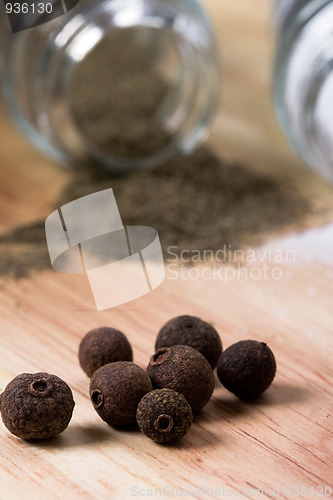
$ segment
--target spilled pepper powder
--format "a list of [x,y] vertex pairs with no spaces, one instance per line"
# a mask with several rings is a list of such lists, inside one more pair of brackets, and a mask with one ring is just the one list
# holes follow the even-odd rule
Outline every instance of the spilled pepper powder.
[[[74,170],[72,180],[54,203],[54,209],[77,198],[108,188],[113,188],[124,225],[145,225],[153,227],[158,231],[163,249],[174,246],[173,251],[179,255],[182,250],[217,250],[229,245],[235,250],[251,245],[258,245],[283,230],[307,228],[309,215],[314,215],[320,221],[321,215],[311,201],[303,196],[301,185],[255,172],[248,166],[225,161],[219,158],[209,149],[202,147],[190,156],[177,155],[151,170],[137,171],[123,177],[114,177],[92,165]],[[37,272],[51,268],[45,237],[45,218],[19,227],[0,235],[0,275],[23,278],[33,271]]]
[[[93,163],[73,170],[72,179],[50,209],[54,209],[77,198],[111,187],[114,191],[124,225],[145,225],[153,227],[158,231],[163,249],[174,246],[173,252],[179,255],[182,250],[219,250],[224,246],[236,250],[245,246],[260,245],[269,237],[283,230],[302,229],[308,225],[309,216],[318,213],[314,200],[309,199],[306,189],[298,179],[292,182],[281,177],[256,173],[250,166],[223,160],[203,146],[191,155],[185,156],[178,154],[149,170],[137,171],[129,175],[116,177]],[[138,44],[138,35],[135,31],[117,30],[100,43],[81,63],[73,76],[71,88],[72,116],[86,141],[94,145],[102,153],[116,156],[141,157],[159,150],[169,139],[164,129],[158,126],[158,113],[170,89],[158,66],[159,46],[155,53],[149,44],[148,58],[144,35]],[[0,275],[13,277],[19,279],[51,267],[45,239],[45,214],[43,218],[0,235]],[[321,224],[321,213],[316,217]]]

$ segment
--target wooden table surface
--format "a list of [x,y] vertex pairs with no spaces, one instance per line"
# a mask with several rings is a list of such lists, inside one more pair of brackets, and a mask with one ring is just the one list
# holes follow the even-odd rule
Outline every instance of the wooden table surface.
[[[68,382],[73,391],[76,404],[71,424],[63,434],[52,441],[39,444],[24,442],[11,435],[0,424],[0,499],[121,499],[153,497],[233,498],[238,497],[325,498],[333,494],[333,390],[332,386],[333,326],[333,187],[316,177],[294,154],[283,137],[274,118],[270,86],[272,51],[269,2],[262,0],[205,0],[205,4],[216,27],[223,60],[223,78],[221,105],[208,143],[223,157],[248,164],[253,170],[284,178],[295,185],[315,208],[303,236],[295,226],[268,238],[262,249],[292,249],[294,257],[279,264],[279,279],[241,275],[231,280],[216,279],[167,279],[153,292],[123,306],[101,312],[96,311],[85,276],[60,274],[47,270],[20,280],[0,277],[0,389],[19,373],[45,371],[56,374]],[[148,440],[138,431],[113,429],[99,419],[88,399],[88,381],[78,365],[77,351],[80,338],[91,328],[101,325],[111,325],[125,332],[133,345],[135,362],[145,368],[153,351],[155,336],[161,325],[171,317],[183,313],[194,314],[214,323],[226,347],[239,340],[250,338],[266,341],[276,355],[278,368],[276,378],[268,391],[256,402],[244,404],[217,383],[213,397],[194,422],[188,435],[173,446],[162,447]],[[2,111],[0,118],[0,229],[2,233],[47,216],[53,209],[54,202],[73,174],[52,163],[36,151],[16,132]],[[267,257],[259,258],[270,270],[278,265]],[[232,272],[233,267],[225,265],[223,269]]]

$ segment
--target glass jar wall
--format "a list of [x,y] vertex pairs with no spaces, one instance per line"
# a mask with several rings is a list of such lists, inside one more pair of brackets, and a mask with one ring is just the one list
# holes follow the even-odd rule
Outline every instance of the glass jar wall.
[[304,161],[317,172],[333,182],[333,4],[332,0],[276,0],[275,5],[275,22],[277,34],[277,44],[274,73],[274,87],[276,111],[284,132]]
[[65,164],[76,164],[93,161],[113,171],[125,171],[150,166],[177,152],[189,153],[205,138],[216,109],[220,91],[218,58],[213,32],[207,16],[196,0],[80,0],[76,7],[62,16],[39,26],[12,34],[6,14],[0,16],[1,78],[3,95],[16,124],[38,148]]

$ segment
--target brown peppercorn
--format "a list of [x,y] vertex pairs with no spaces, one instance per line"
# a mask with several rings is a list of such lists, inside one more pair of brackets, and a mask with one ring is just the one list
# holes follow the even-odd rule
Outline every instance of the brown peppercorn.
[[41,372],[33,374],[24,373],[14,378],[7,386],[1,395],[0,406],[2,419],[4,424],[11,433],[23,439],[46,439],[58,435],[66,429],[71,419],[75,403],[74,402],[72,392],[68,385],[61,379],[54,375]]
[[141,431],[149,438],[158,443],[169,443],[177,440],[183,437],[189,431],[193,418],[191,407],[183,395],[170,389],[164,388],[154,390],[145,395],[140,402],[136,414],[136,419]]
[[99,327],[88,332],[81,341],[79,348],[79,359],[80,365],[84,372],[90,377],[91,377],[96,370],[102,366],[109,363],[119,361],[133,361],[133,355],[131,346],[125,335],[121,332],[113,328],[105,327]]
[[273,381],[276,371],[276,363],[274,355],[266,343],[253,340],[244,340],[236,343],[232,345],[222,353],[217,366],[217,374],[222,384],[230,391],[240,398],[245,400],[253,398],[263,393]]
[[109,424],[113,426],[124,426],[132,424],[136,422],[136,412],[139,402],[145,394],[153,389],[151,381],[149,377],[145,371],[133,362],[123,361],[116,362],[107,364],[99,368],[93,375],[90,382],[90,398],[95,409],[102,419]]
[[195,316],[183,315],[171,319],[162,327],[158,334],[155,345],[156,351],[162,347],[170,347],[176,345],[187,345],[196,349],[203,354],[214,369],[222,352],[222,344],[218,333],[212,325]]
[[170,347],[165,347],[160,349],[151,357],[150,362],[147,368],[147,372],[152,381],[154,388],[167,388],[172,389],[184,395],[191,407],[193,412],[197,412],[209,401],[214,389],[214,379],[213,372],[209,363],[203,355],[198,351],[190,346],[177,345]]

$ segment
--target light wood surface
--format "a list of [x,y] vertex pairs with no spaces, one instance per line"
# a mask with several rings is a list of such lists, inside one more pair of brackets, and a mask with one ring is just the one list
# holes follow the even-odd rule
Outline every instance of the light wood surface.
[[[66,380],[73,390],[76,405],[71,425],[61,436],[47,443],[35,444],[19,441],[0,424],[0,499],[112,499],[182,497],[192,490],[192,497],[207,498],[245,497],[324,498],[333,494],[333,400],[332,377],[333,340],[332,324],[333,258],[323,261],[321,254],[333,240],[323,239],[319,230],[313,237],[317,243],[315,250],[294,241],[295,259],[278,264],[282,274],[279,279],[254,279],[243,275],[234,279],[171,279],[169,271],[163,284],[151,293],[123,306],[102,312],[96,312],[86,277],[43,271],[23,280],[0,279],[0,389],[21,372],[48,371]],[[243,403],[217,383],[213,397],[194,422],[189,434],[175,445],[162,447],[148,440],[137,431],[112,429],[99,419],[88,399],[88,381],[78,365],[77,351],[80,338],[91,328],[101,325],[111,325],[125,332],[133,345],[135,361],[144,368],[153,350],[156,333],[168,318],[184,313],[193,314],[213,323],[220,333],[225,348],[238,340],[250,338],[266,341],[275,354],[278,367],[277,376],[271,387],[257,402]],[[271,100],[270,81],[272,50],[269,3],[264,0],[205,0],[217,30],[224,67],[221,106],[208,143],[223,156],[248,163],[255,170],[268,172],[300,184],[304,195],[312,199],[320,215],[309,220],[308,227],[333,223],[333,188],[312,174],[289,148],[275,121]],[[53,164],[33,149],[14,129],[2,113],[0,119],[0,230],[4,231],[49,215],[60,191],[71,178],[72,173]],[[268,240],[265,248],[284,248],[281,233],[278,241]],[[266,258],[268,270],[278,265]]]

